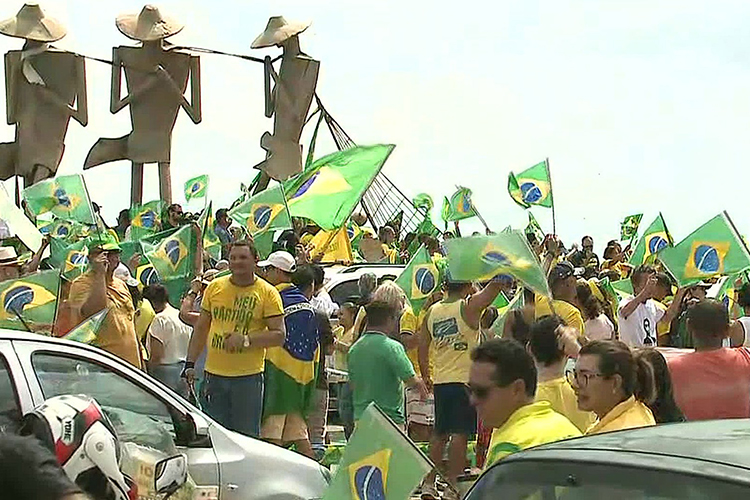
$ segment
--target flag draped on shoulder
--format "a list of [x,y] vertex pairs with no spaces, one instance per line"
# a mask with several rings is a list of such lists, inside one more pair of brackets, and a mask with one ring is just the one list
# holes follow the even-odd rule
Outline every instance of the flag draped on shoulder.
[[426,248],[423,246],[418,249],[404,269],[394,282],[406,293],[414,311],[419,313],[428,297],[440,289],[441,281],[441,277],[438,269],[428,252]]
[[29,209],[34,215],[38,215],[49,212],[62,219],[75,220],[87,224],[97,224],[90,198],[82,175],[76,175],[60,176],[38,182],[24,189],[22,195]]
[[701,226],[674,247],[664,249],[659,253],[658,258],[669,271],[681,287],[697,283],[704,279],[720,275],[731,275],[750,268],[750,253],[726,212],[722,212]]
[[472,191],[465,187],[458,186],[457,190],[450,198],[444,198],[444,202],[442,212],[442,219],[446,222],[457,221],[476,216],[477,213],[472,201]]
[[110,309],[103,309],[103,310],[86,319],[63,337],[64,339],[89,344],[95,343],[100,329]]
[[524,234],[519,231],[502,232],[492,236],[476,236],[450,239],[444,242],[447,252],[448,270],[451,281],[487,281],[499,274],[508,274],[523,282],[528,287],[547,296],[551,296],[545,274],[540,264],[530,247]]
[[306,170],[283,184],[291,216],[310,219],[323,229],[328,230],[339,228],[344,225],[347,219],[385,163],[395,146],[391,145],[376,145],[372,146],[358,146],[331,154],[317,160]]
[[161,229],[161,218],[164,207],[164,202],[160,200],[154,200],[142,205],[137,205],[130,208],[131,227],[130,228],[130,240],[137,241],[144,237],[158,233]]
[[41,333],[49,333],[53,330],[61,280],[59,270],[50,270],[33,274],[22,278],[0,282],[0,328]]
[[648,227],[638,242],[629,261],[631,265],[637,266],[654,259],[657,253],[666,248],[673,246],[673,240],[668,230],[661,212],[657,217]]
[[409,440],[375,404],[371,403],[365,410],[346,446],[341,460],[332,481],[323,496],[323,500],[365,500],[369,499],[388,500],[406,500],[420,482],[434,467],[430,461],[413,442]]
[[246,229],[252,237],[261,232],[292,228],[291,219],[285,199],[284,189],[281,184],[260,192],[229,211],[228,216]]
[[621,241],[630,240],[634,239],[637,235],[638,229],[641,221],[643,217],[643,214],[634,214],[626,217],[621,224]]
[[191,199],[201,198],[205,198],[207,195],[209,180],[209,176],[204,174],[193,178],[189,180],[185,183],[184,190],[185,198],[188,203]]
[[528,208],[532,205],[536,205],[551,208],[553,204],[552,190],[548,162],[544,161],[533,166],[528,169],[517,174],[510,172],[508,178],[508,191],[512,199],[518,204],[524,208]]

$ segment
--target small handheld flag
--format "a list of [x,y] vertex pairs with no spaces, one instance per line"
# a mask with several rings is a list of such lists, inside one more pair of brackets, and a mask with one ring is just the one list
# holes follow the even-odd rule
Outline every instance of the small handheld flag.
[[410,301],[412,308],[415,312],[419,312],[429,296],[436,292],[440,288],[441,282],[441,277],[438,268],[434,263],[426,248],[422,246],[416,252],[395,282],[406,294]]
[[206,197],[209,183],[209,176],[204,174],[200,176],[192,178],[185,183],[184,190],[185,198],[187,202],[193,199]]
[[97,223],[82,174],[76,175],[60,176],[38,182],[24,189],[22,194],[29,210],[36,216],[49,211],[60,219],[74,220],[83,223],[92,225]]
[[457,221],[476,216],[477,213],[472,201],[472,190],[459,186],[457,190],[449,199],[445,197],[442,213],[443,220],[447,222],[453,221]]
[[533,166],[528,169],[517,174],[510,172],[508,178],[508,191],[512,199],[523,208],[529,208],[532,204],[549,208],[553,207],[552,191],[548,163],[544,161]]
[[638,229],[641,221],[643,217],[643,214],[628,215],[621,224],[621,241],[632,240],[637,236]]
[[656,254],[665,248],[673,246],[673,240],[671,235],[668,230],[661,212],[654,221],[650,224],[637,244],[629,261],[630,264],[636,266],[640,265],[655,258]]

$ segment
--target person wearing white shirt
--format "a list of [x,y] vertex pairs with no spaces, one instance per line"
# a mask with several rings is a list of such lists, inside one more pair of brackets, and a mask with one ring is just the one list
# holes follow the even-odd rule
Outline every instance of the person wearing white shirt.
[[180,394],[185,394],[184,381],[179,377],[186,357],[192,328],[179,319],[179,311],[170,305],[168,301],[169,297],[166,289],[161,283],[147,286],[144,292],[144,297],[148,298],[157,314],[149,327],[149,344],[150,358],[148,366],[148,371],[152,376]]
[[658,283],[655,270],[651,265],[641,265],[632,272],[631,281],[636,296],[624,299],[620,302],[618,312],[618,320],[620,335],[620,340],[630,347],[656,347],[658,343],[657,324],[662,323],[669,324],[677,315],[685,290],[681,288],[677,292],[672,303],[666,311],[659,307],[653,297],[657,291]]

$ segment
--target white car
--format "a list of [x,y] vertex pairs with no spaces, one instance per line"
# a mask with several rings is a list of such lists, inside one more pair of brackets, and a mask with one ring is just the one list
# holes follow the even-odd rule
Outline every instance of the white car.
[[103,350],[84,344],[32,334],[0,329],[0,425],[6,431],[11,431],[24,415],[50,397],[66,394],[84,394],[96,399],[111,419],[121,440],[164,450],[173,442],[188,458],[190,475],[200,488],[200,498],[217,498],[221,500],[244,500],[267,499],[309,500],[321,498],[330,480],[329,470],[315,462],[291,451],[229,431],[156,380]]
[[358,282],[361,275],[372,272],[377,276],[378,280],[385,279],[396,279],[401,273],[405,266],[397,264],[384,264],[362,263],[348,266],[333,266],[325,268],[325,272],[326,282],[324,287],[331,297],[334,302],[340,305],[359,295]]

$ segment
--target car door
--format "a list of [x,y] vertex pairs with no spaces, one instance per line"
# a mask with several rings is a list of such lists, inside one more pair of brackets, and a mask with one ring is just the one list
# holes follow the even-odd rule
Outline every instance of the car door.
[[[100,350],[81,346],[30,340],[13,340],[13,347],[23,368],[34,405],[41,404],[46,398],[66,394],[84,394],[97,400],[112,421],[121,440],[151,447],[161,451],[168,451],[171,444],[176,445],[178,451],[188,456],[191,476],[198,485],[212,486],[220,484],[218,463],[207,430],[209,424],[198,413],[194,412],[170,391],[137,369]],[[185,430],[190,426],[195,426],[191,432]]]
[[33,408],[33,402],[25,380],[21,366],[9,340],[0,340],[0,432],[14,432],[18,429],[22,415]]

